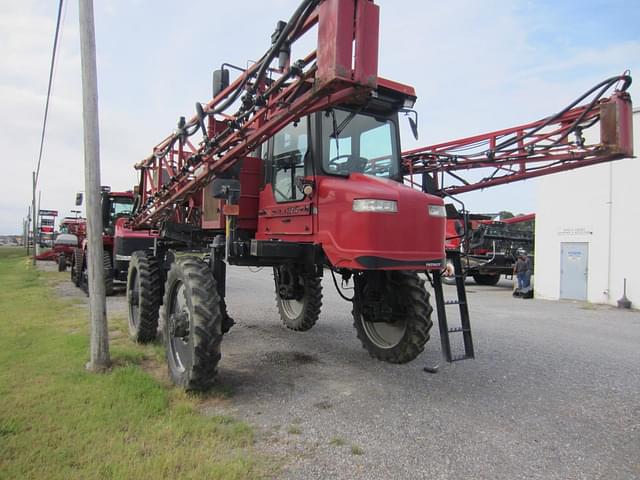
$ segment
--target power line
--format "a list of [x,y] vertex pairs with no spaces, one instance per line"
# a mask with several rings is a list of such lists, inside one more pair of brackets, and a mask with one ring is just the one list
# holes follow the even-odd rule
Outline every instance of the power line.
[[43,151],[44,142],[47,120],[50,98],[53,80],[54,67],[60,29],[63,3],[63,0],[60,0],[59,2],[56,26],[53,47],[50,69],[48,86],[43,123],[40,146],[39,154],[35,177],[33,189],[35,189],[37,185]]

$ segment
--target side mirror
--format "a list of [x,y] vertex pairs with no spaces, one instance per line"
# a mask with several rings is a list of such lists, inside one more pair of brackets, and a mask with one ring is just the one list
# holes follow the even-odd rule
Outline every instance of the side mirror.
[[409,117],[409,119],[408,119],[412,133],[416,141],[417,139],[418,141],[418,130],[417,123],[413,118]]
[[75,205],[77,206],[81,206],[83,202],[83,193],[78,193],[76,194]]
[[221,92],[229,86],[229,70],[225,69],[215,70],[213,73],[213,80],[212,84],[213,88],[213,96],[214,98]]
[[[419,136],[418,133],[418,115],[417,111],[410,109],[403,109],[399,111],[404,113],[408,118],[409,123],[413,136],[417,141]],[[413,119],[412,117],[413,114]]]

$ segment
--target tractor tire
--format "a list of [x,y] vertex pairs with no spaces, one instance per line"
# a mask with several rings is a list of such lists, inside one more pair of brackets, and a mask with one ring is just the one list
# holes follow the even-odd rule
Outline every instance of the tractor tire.
[[500,278],[500,274],[474,274],[473,277],[474,281],[479,285],[494,286],[499,282]]
[[157,336],[159,312],[162,299],[162,273],[160,267],[160,263],[155,256],[143,251],[137,251],[132,254],[128,270],[126,295],[128,307],[128,323],[130,336],[135,342],[146,343],[155,340]]
[[86,295],[89,296],[89,292],[88,269],[88,257],[84,251],[82,257],[82,262],[80,263],[79,284],[80,289],[85,292]]
[[58,271],[61,272],[65,272],[67,267],[67,263],[65,254],[61,253],[58,257],[57,264],[58,262]]
[[220,300],[211,270],[204,261],[196,257],[182,257],[173,263],[167,275],[163,303],[160,313],[167,358],[169,374],[174,383],[188,391],[205,391],[213,385],[217,371],[217,366],[221,357],[220,346],[222,338],[222,323],[223,317],[220,307]]
[[114,276],[112,259],[110,253],[106,251],[103,251],[104,282],[105,288],[105,296],[114,296]]
[[322,287],[320,278],[308,278],[300,277],[298,280],[302,286],[302,291],[300,298],[284,299],[279,292],[279,279],[284,275],[290,274],[290,268],[286,273],[274,266],[274,274],[276,289],[276,302],[279,314],[282,321],[286,328],[299,332],[308,331],[314,326],[318,319],[321,311],[322,303]]
[[84,258],[84,254],[82,250],[83,249],[75,248],[72,256],[71,275],[71,280],[75,286],[79,288],[80,286],[81,275]]
[[382,273],[386,276],[385,286],[380,301],[392,307],[394,322],[370,321],[363,307],[363,299],[367,296],[368,285],[366,273],[356,277],[356,297],[353,304],[353,311],[354,325],[359,340],[372,357],[386,362],[398,364],[406,363],[415,359],[423,350],[430,337],[429,332],[433,325],[431,318],[433,310],[430,304],[430,294],[425,290],[424,281],[414,272],[395,271]]

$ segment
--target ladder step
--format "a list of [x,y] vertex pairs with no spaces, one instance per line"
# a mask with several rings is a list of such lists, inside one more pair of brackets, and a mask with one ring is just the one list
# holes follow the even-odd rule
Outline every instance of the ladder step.
[[453,327],[449,329],[448,330],[449,333],[463,332],[470,331],[470,329],[465,329],[462,327]]
[[453,356],[451,360],[451,362],[463,361],[463,360],[475,358],[470,356],[469,356],[462,354],[464,355]]
[[452,300],[448,301],[444,301],[445,305],[465,305],[466,303],[467,302],[462,302],[458,300]]

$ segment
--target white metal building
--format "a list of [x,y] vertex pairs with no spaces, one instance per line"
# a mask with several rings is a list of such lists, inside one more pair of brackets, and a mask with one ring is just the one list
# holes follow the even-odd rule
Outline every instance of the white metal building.
[[616,305],[623,294],[623,281],[627,278],[627,296],[632,302],[632,308],[640,308],[640,109],[634,109],[634,151],[638,159],[626,159],[544,177],[538,180],[537,189],[535,264],[535,294],[537,298],[586,300],[590,302]]

